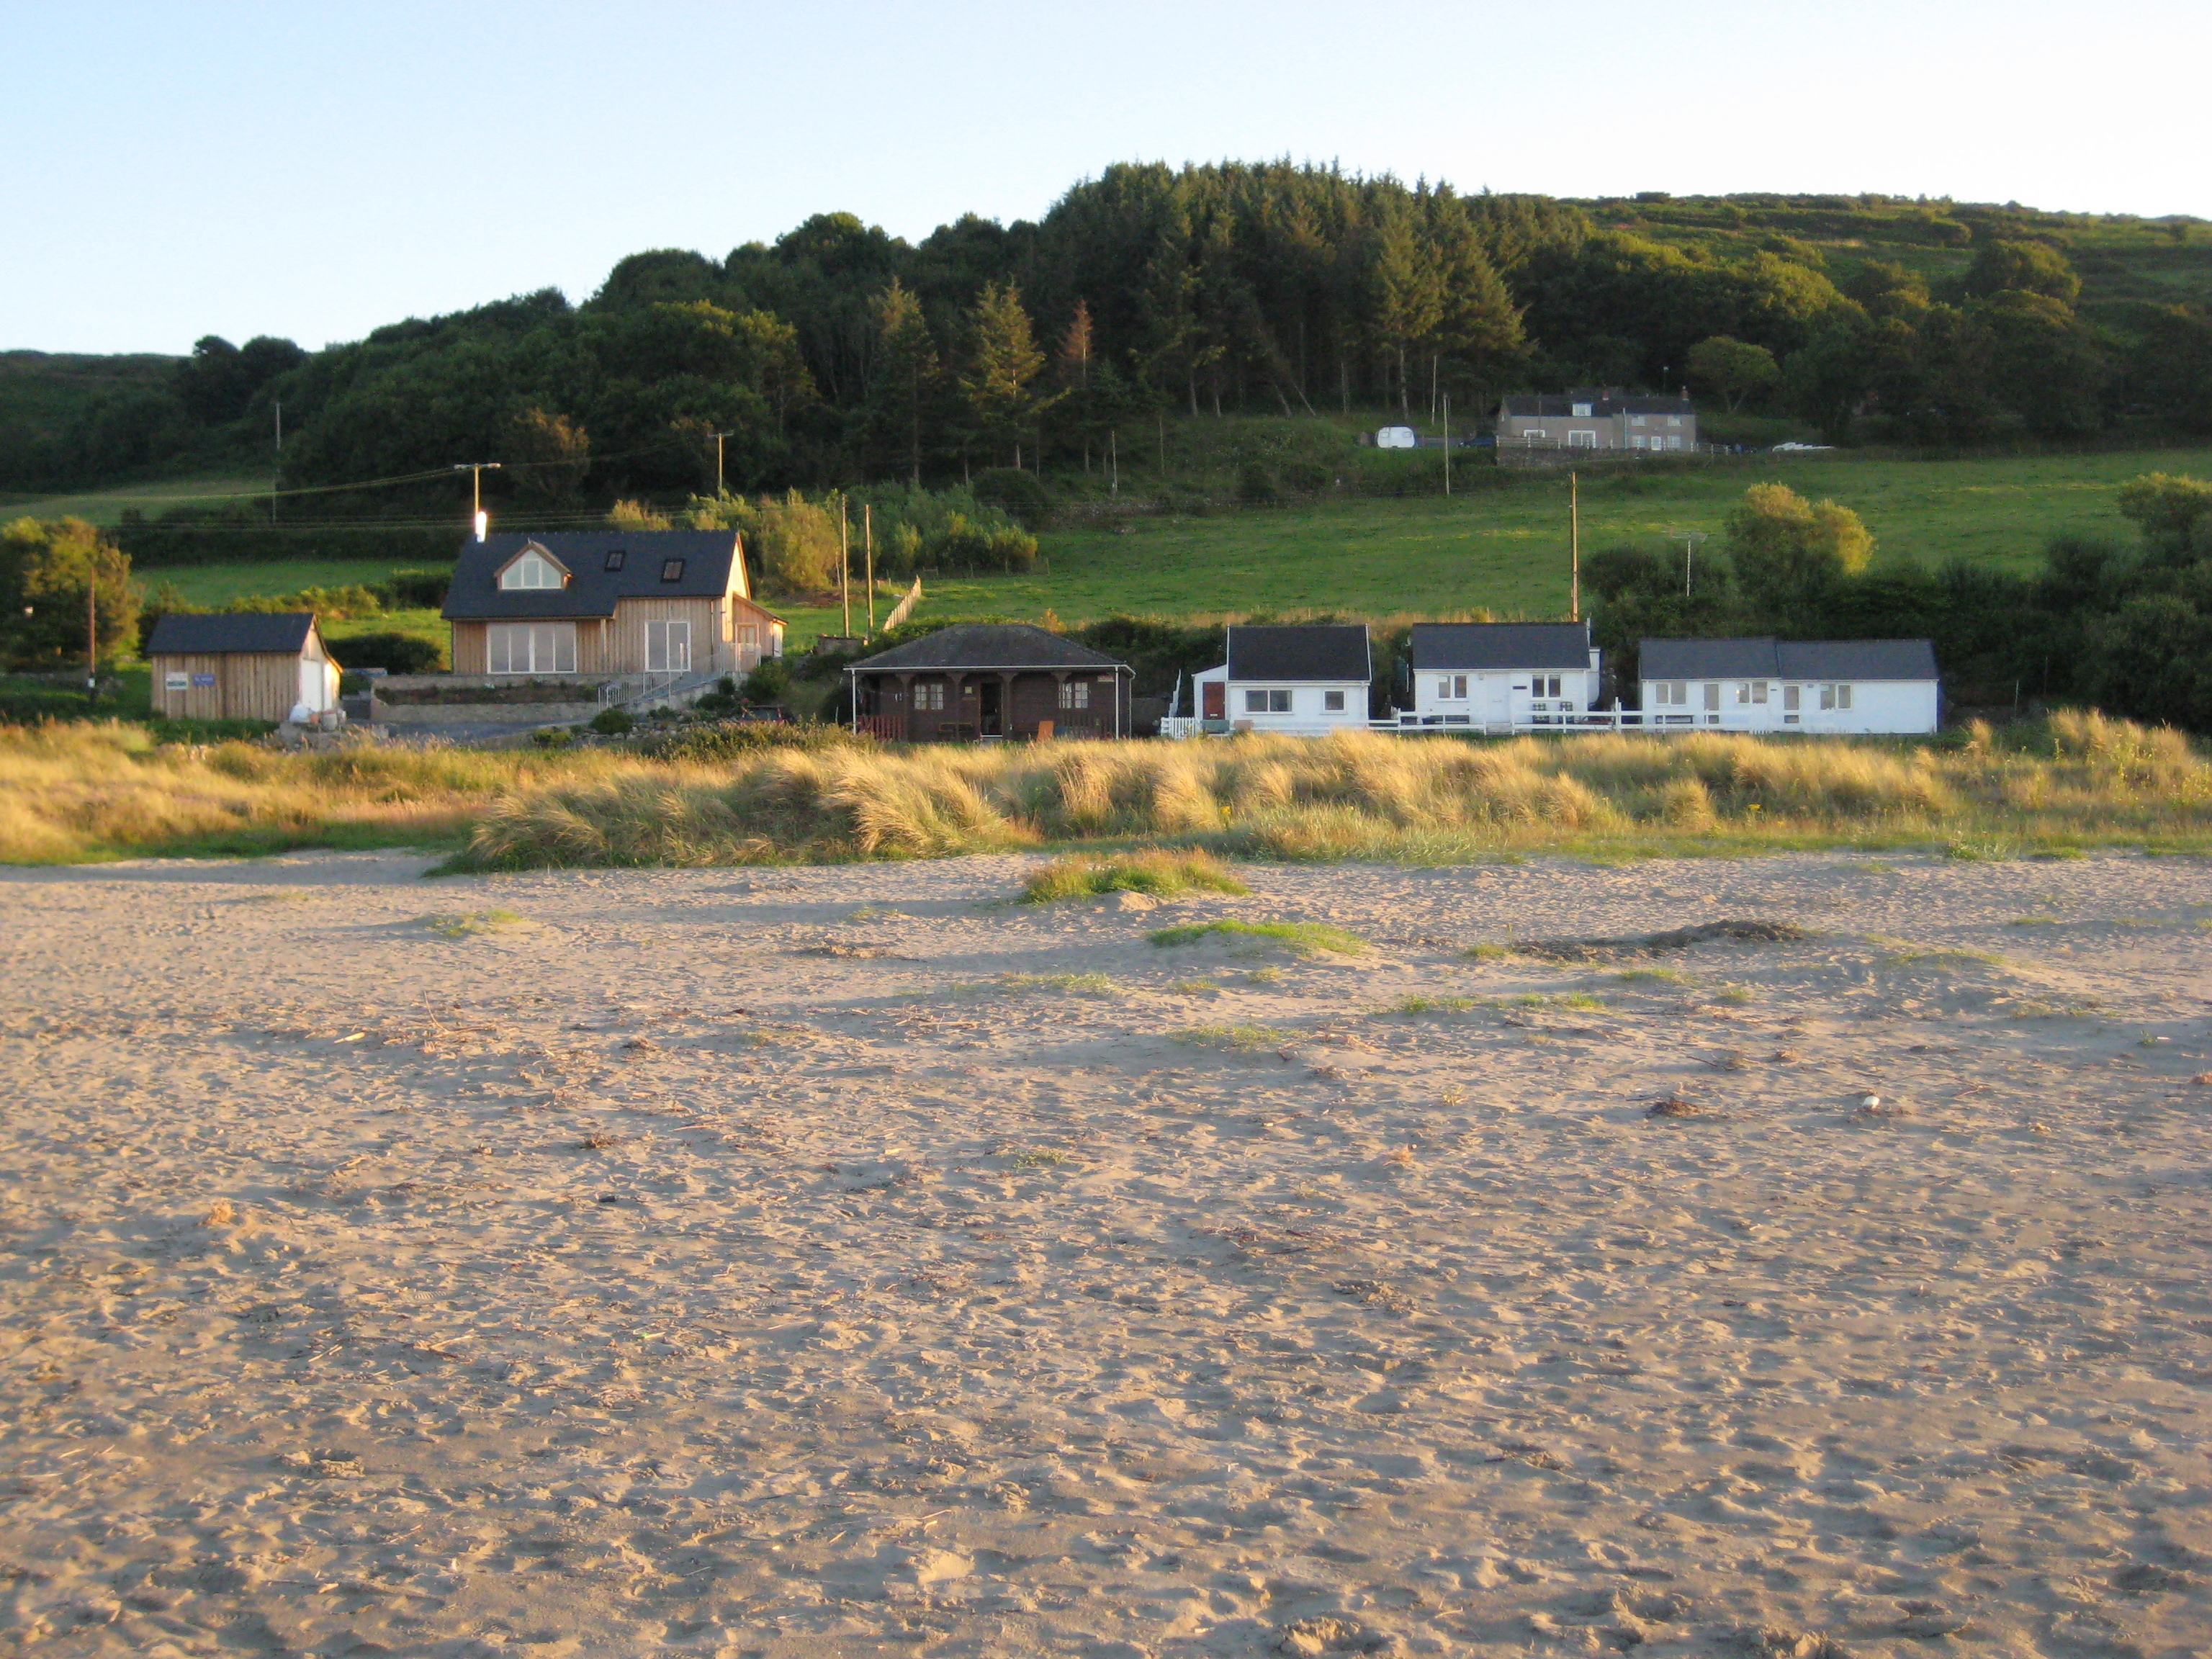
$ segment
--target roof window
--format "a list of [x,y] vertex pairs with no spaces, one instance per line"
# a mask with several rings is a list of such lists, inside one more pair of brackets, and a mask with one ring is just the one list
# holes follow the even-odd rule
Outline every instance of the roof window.
[[685,561],[682,557],[664,559],[661,572],[660,580],[665,582],[673,582],[681,580],[684,573]]
[[612,573],[623,571],[626,562],[626,549],[611,549],[605,553],[604,568],[606,572]]

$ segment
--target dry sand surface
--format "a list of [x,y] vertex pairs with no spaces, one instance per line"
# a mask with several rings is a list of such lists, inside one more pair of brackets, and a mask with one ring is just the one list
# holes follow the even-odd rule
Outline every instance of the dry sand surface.
[[[336,855],[228,865],[137,865],[2,875],[1,1273],[0,1640],[38,1654],[1261,1655],[1334,1652],[2165,1656],[2212,1650],[2212,1211],[2210,866],[2178,858],[1986,865],[1826,855],[1627,867],[1255,868],[1251,898],[1014,907],[1024,858],[780,871],[573,872],[426,883],[417,859]],[[1477,941],[1646,933],[1730,916],[1796,921],[1813,937],[1568,962],[1462,955]],[[1358,961],[1219,942],[1158,948],[1147,928],[1219,915],[1329,921],[1376,942]]]

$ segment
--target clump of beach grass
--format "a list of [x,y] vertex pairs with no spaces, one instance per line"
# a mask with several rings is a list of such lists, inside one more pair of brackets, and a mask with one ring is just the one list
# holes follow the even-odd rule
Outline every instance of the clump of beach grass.
[[1227,918],[1159,929],[1147,936],[1155,946],[1170,947],[1193,945],[1212,938],[1234,942],[1248,941],[1283,947],[1304,957],[1319,954],[1361,955],[1372,949],[1365,940],[1345,930],[1318,922],[1249,921]]
[[1111,995],[1116,989],[1115,981],[1100,973],[1016,974],[1001,975],[996,982],[1005,988],[1015,990],[1056,990],[1078,994],[1095,996]]
[[1188,1045],[1242,1053],[1275,1048],[1293,1040],[1291,1033],[1275,1028],[1254,1024],[1208,1024],[1188,1028],[1169,1033],[1171,1040]]
[[417,924],[443,939],[456,940],[486,934],[535,927],[538,924],[511,910],[497,908],[473,911],[434,913],[417,918]]
[[1466,1012],[1484,1005],[1481,999],[1462,996],[1437,997],[1415,994],[1404,997],[1391,1005],[1390,1011],[1400,1014],[1415,1016],[1431,1013]]
[[1150,849],[1103,857],[1079,857],[1057,860],[1032,873],[1020,894],[1023,903],[1040,903],[1070,898],[1097,896],[1117,891],[1132,891],[1156,897],[1172,897],[1197,889],[1243,896],[1251,890],[1229,872],[1213,854],[1201,849]]

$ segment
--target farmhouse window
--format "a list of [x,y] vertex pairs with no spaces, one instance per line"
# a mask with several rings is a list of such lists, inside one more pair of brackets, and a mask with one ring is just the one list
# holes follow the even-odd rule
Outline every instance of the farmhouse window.
[[565,577],[550,562],[534,551],[527,551],[508,566],[499,576],[499,586],[504,591],[559,589],[564,586]]
[[1328,712],[1342,712],[1345,708],[1345,693],[1340,690],[1324,692],[1324,709]]
[[1577,403],[1571,405],[1571,415],[1577,417],[1590,417],[1593,413],[1593,405],[1588,403]]
[[576,670],[576,639],[574,624],[568,623],[545,623],[488,624],[487,632],[487,672],[491,674],[575,673]]
[[1668,428],[1679,428],[1681,423],[1681,417],[1678,416],[1670,416],[1666,418]]
[[1465,698],[1468,694],[1468,677],[1464,675],[1439,677],[1437,685],[1437,695],[1442,699]]
[[1061,684],[1059,689],[1059,707],[1063,709],[1087,709],[1090,706],[1091,684],[1086,681],[1068,681]]
[[757,625],[739,625],[736,630],[738,643],[744,648],[757,648],[759,642],[759,630]]
[[1596,447],[1598,444],[1598,434],[1595,430],[1583,429],[1570,430],[1569,441],[1570,447]]

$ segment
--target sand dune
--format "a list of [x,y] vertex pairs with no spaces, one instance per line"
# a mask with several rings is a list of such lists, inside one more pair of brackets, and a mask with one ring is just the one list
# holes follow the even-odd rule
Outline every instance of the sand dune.
[[[233,865],[139,865],[3,875],[0,1337],[0,1631],[36,1654],[1230,1655],[1328,1652],[2172,1656],[2211,1645],[2212,869],[2191,859],[1959,865],[1906,856],[1455,868],[1255,867],[1249,898],[1013,906],[1027,858],[790,870],[591,872],[424,882],[421,860],[337,854]],[[1466,949],[1538,939],[1625,939],[1732,917],[1796,922],[1809,937],[1559,960]],[[1373,941],[1367,955],[1302,957],[1246,939],[1156,947],[1150,928],[1220,916],[1325,921]]]

